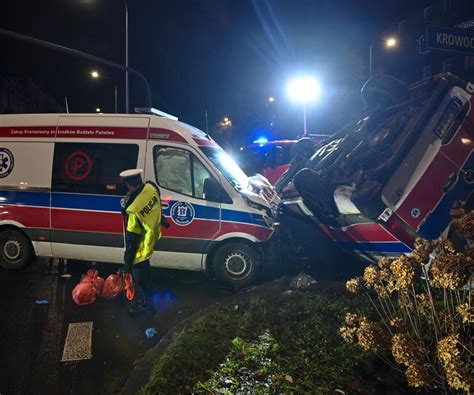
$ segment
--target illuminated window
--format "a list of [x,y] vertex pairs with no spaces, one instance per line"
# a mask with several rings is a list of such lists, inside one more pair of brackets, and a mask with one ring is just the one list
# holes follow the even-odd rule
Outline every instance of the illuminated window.
[[155,172],[158,185],[166,189],[185,195],[200,199],[204,199],[204,184],[205,180],[212,177],[210,173],[199,160],[193,154],[186,150],[178,148],[170,147],[154,146],[154,153]]

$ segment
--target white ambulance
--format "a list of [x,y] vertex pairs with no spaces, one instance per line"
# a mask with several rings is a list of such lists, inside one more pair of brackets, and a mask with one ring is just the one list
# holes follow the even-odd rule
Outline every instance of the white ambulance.
[[203,271],[212,269],[219,279],[235,285],[247,285],[255,279],[263,262],[263,247],[275,231],[271,208],[278,206],[278,197],[266,179],[249,179],[226,153],[204,132],[155,111],[150,110],[135,115],[79,114],[50,114],[0,115],[0,265],[8,269],[21,268],[32,260],[34,255],[92,261],[123,263],[123,225],[120,202],[125,193],[118,175],[123,169],[144,168],[144,180],[153,180],[160,188],[164,214],[172,225],[163,230],[163,238],[156,244],[156,251],[151,260],[152,266]]

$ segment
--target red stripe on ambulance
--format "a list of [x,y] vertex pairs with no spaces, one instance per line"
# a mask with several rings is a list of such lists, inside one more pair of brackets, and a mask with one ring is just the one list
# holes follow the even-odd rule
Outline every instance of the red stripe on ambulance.
[[92,232],[115,233],[119,234],[123,233],[122,216],[120,213],[92,212],[87,211],[69,210],[59,209],[53,208],[51,211],[52,228],[62,230],[87,231]]
[[56,138],[82,138],[111,139],[134,139],[145,140],[147,137],[147,128],[118,127],[112,126],[114,127],[80,126],[59,126]]
[[[117,139],[146,140],[148,136],[148,128],[119,127],[113,126],[109,127],[97,126],[59,126],[57,130],[55,126],[41,126],[29,127],[0,127],[0,137],[11,138],[56,138]],[[187,143],[186,139],[178,133],[167,129],[155,128],[150,128],[150,139],[170,141],[183,143]],[[211,146],[217,146],[215,143]]]
[[54,138],[56,131],[56,126],[33,126],[35,127],[27,126],[15,126],[13,127],[0,127],[0,137],[11,138]]
[[218,234],[215,238],[221,237],[231,233],[244,233],[252,235],[256,237],[260,241],[265,241],[269,239],[273,232],[274,231],[270,228],[263,227],[259,226],[255,226],[250,224],[237,223],[227,222],[222,222],[221,228]]
[[443,188],[450,175],[459,171],[456,165],[442,154],[438,154],[431,163],[415,187],[409,194],[397,211],[398,216],[414,229],[417,229],[445,194]]
[[216,147],[220,147],[213,141],[205,139],[201,139],[193,138],[197,145],[201,146]]
[[150,139],[156,140],[160,140],[171,141],[176,142],[187,143],[186,139],[178,133],[175,132],[167,129],[155,128],[151,128],[150,131]]
[[[466,126],[462,126],[451,141],[450,143],[440,148],[440,152],[444,154],[460,167],[462,167],[472,151],[474,147],[474,135],[468,133]],[[470,127],[474,126],[472,123]]]
[[19,223],[28,228],[49,228],[49,208],[34,207],[28,206],[18,206],[2,205],[0,212],[0,221],[15,221]]
[[398,241],[398,239],[386,230],[384,227],[377,223],[373,222],[374,223],[367,223],[351,225],[344,229],[334,229],[324,225],[321,226],[322,230],[333,240],[352,242],[391,242]]
[[[180,226],[176,224],[169,218],[168,219],[171,223],[170,229],[162,229],[162,237],[171,237],[180,238],[212,240],[230,233],[246,233],[251,235],[262,241],[267,240],[273,232],[273,229],[248,224],[228,222],[224,222],[202,219],[195,219],[186,226]],[[121,234],[123,230],[122,225],[122,215],[118,213],[112,213],[85,211],[57,209],[53,208],[51,211],[52,228],[58,230],[72,230],[90,232],[110,233]]]

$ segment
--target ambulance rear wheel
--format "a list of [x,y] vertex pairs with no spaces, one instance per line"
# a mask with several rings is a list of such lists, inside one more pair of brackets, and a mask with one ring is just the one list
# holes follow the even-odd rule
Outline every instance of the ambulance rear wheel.
[[213,262],[213,266],[216,277],[221,281],[236,288],[240,288],[249,285],[257,279],[261,265],[259,253],[253,248],[246,244],[238,242],[232,242],[223,245],[217,249],[214,255]]
[[0,265],[1,266],[7,269],[20,269],[30,263],[34,254],[32,246],[29,239],[22,233],[16,230],[10,229],[0,232]]

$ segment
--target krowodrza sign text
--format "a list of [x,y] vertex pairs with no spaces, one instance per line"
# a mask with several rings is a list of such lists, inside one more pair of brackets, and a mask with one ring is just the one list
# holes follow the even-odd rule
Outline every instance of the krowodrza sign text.
[[470,55],[474,55],[474,31],[460,28],[432,25],[426,25],[426,48],[433,50],[451,52],[456,52]]

